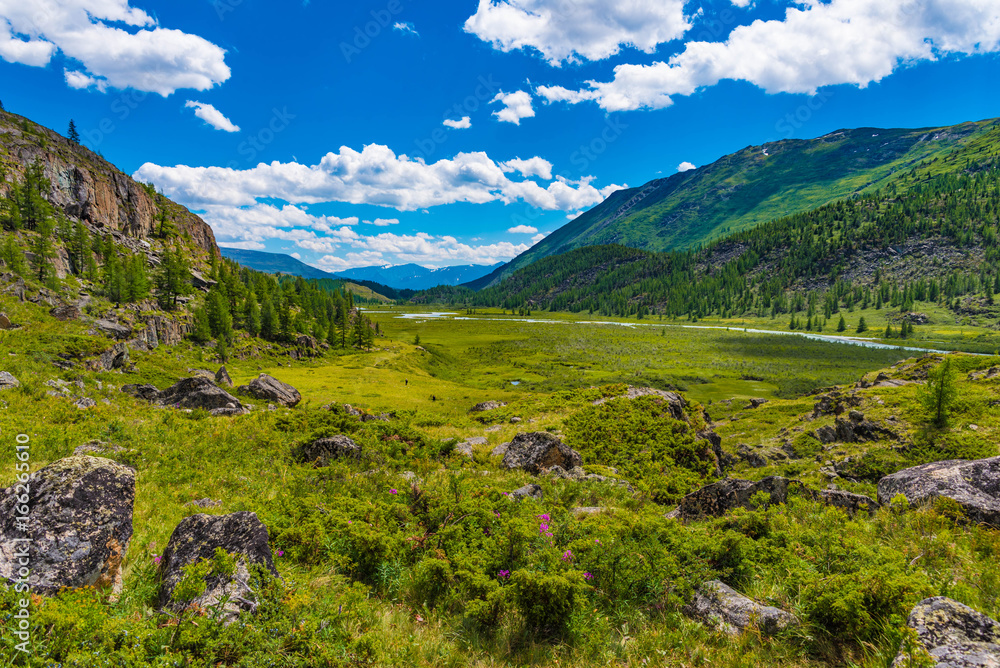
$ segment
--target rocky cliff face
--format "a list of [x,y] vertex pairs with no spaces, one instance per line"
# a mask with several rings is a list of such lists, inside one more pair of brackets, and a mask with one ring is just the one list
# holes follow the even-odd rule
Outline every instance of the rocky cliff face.
[[[52,185],[48,200],[71,218],[83,220],[96,230],[119,233],[133,239],[148,239],[157,229],[160,206],[166,209],[168,218],[181,235],[189,235],[197,247],[207,254],[219,255],[213,232],[203,220],[183,207],[167,200],[158,203],[143,186],[85,147],[71,142],[57,133],[14,114],[0,112],[0,166],[8,175],[7,182],[20,180],[26,167],[38,161],[43,165],[45,175]],[[6,194],[9,184],[0,183],[0,195]]]

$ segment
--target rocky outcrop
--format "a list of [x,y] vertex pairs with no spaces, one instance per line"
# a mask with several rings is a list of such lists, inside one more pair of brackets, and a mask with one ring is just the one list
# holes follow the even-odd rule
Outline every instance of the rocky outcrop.
[[336,435],[332,437],[319,439],[303,447],[303,457],[306,462],[310,462],[319,467],[329,466],[332,461],[346,458],[355,459],[361,458],[362,447],[345,435]]
[[643,397],[650,396],[656,397],[664,401],[667,405],[669,414],[675,419],[687,421],[687,416],[686,412],[687,404],[686,400],[678,393],[646,387],[635,387],[629,386],[625,394],[616,397],[604,398],[594,401],[593,406],[601,405],[613,399],[622,398],[632,400]]
[[129,349],[127,343],[121,342],[102,354],[97,361],[100,370],[108,371],[117,370],[123,370],[129,368],[131,364]]
[[52,308],[49,313],[51,316],[60,321],[64,321],[79,320],[82,316],[82,311],[75,305],[64,305]]
[[155,401],[166,406],[189,409],[202,409],[211,411],[215,409],[244,409],[239,400],[215,385],[214,381],[207,378],[196,377],[182,380],[165,390],[159,393]]
[[[945,597],[934,597],[920,601],[909,614],[908,625],[915,630],[920,644],[937,666],[944,668],[997,668],[1000,664],[1000,623],[963,604]],[[897,668],[905,668],[910,665],[910,652],[902,648],[893,665]]]
[[[211,228],[200,218],[181,206],[167,200],[155,199],[151,192],[86,147],[72,142],[55,132],[15,115],[0,113],[0,143],[4,144],[8,183],[21,181],[26,167],[38,162],[51,186],[45,198],[69,218],[83,221],[93,232],[112,235],[117,243],[131,242],[130,249],[140,252],[146,249],[140,240],[155,237],[160,209],[166,209],[169,220],[182,236],[189,236],[202,251],[219,256],[219,251]],[[9,185],[0,183],[0,196],[7,193]]]
[[470,412],[485,412],[498,409],[507,406],[507,404],[503,402],[493,401],[485,401],[477,404],[470,409]]
[[828,444],[836,442],[853,443],[871,442],[880,440],[884,438],[898,439],[898,434],[876,422],[866,419],[864,415],[857,411],[850,411],[849,419],[837,418],[834,426],[825,426],[817,429],[814,435],[821,443]]
[[498,444],[490,453],[492,457],[497,457],[501,458],[505,455],[510,444],[509,442]]
[[689,616],[699,619],[730,635],[738,635],[754,626],[763,636],[771,636],[785,629],[798,626],[800,622],[796,616],[792,614],[775,607],[762,605],[741,594],[719,581],[710,581],[701,585],[685,611]]
[[510,443],[501,462],[506,469],[521,469],[536,475],[553,466],[559,466],[567,470],[582,465],[582,459],[581,455],[565,445],[554,435],[544,432],[518,434]]
[[[38,471],[30,483],[27,504],[23,504],[22,490],[12,487],[0,492],[0,579],[16,581],[25,540],[30,541],[30,575],[28,579],[32,592],[51,594],[64,587],[73,588],[91,586],[121,591],[121,568],[133,531],[133,509],[135,494],[135,470],[107,459],[88,456],[74,456],[58,461]],[[17,507],[23,505],[30,507],[30,521],[25,527],[19,523]]]
[[839,391],[833,391],[827,394],[820,395],[814,405],[813,416],[815,418],[825,415],[840,415],[852,408],[858,408],[861,404],[861,398],[853,394],[845,394]]
[[[253,512],[238,512],[225,516],[196,515],[185,518],[175,529],[161,558],[160,572],[161,576],[160,606],[177,611],[193,604],[205,609],[221,606],[219,611],[227,622],[234,621],[242,611],[254,612],[258,604],[257,596],[249,583],[252,576],[251,567],[259,565],[277,577],[269,542],[268,531]],[[183,567],[213,558],[218,547],[236,558],[236,570],[230,574],[214,570],[205,577],[206,587],[204,593],[190,601],[177,601],[173,596],[175,589],[184,576]]]
[[288,407],[295,407],[301,400],[301,395],[295,388],[266,374],[261,374],[258,378],[254,379],[247,387],[248,394],[257,399],[271,402]]
[[1000,456],[987,459],[970,461],[966,460],[951,460],[922,465],[906,469],[882,478],[878,484],[878,501],[882,504],[889,504],[895,496],[902,494],[914,506],[929,502],[939,497],[951,498],[962,507],[969,521],[984,523],[1000,529]]
[[112,320],[102,319],[94,321],[94,330],[95,332],[117,340],[127,340],[132,336],[133,332],[132,328],[128,326]]
[[718,517],[738,507],[751,507],[751,500],[754,495],[762,492],[768,495],[770,504],[784,504],[787,500],[787,494],[790,481],[784,477],[772,476],[757,482],[739,479],[727,478],[708,485],[686,495],[672,515],[684,520],[694,520],[706,517]]
[[7,371],[2,371],[0,374],[0,391],[14,389],[20,387],[20,381]]

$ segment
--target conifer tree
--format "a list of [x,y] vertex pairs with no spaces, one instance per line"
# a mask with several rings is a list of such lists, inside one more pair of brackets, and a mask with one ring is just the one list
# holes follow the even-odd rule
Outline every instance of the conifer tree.
[[69,122],[67,137],[72,143],[80,144],[80,136],[75,122],[72,118]]
[[838,323],[837,330],[839,332],[845,332],[847,328],[847,324],[845,319],[842,314]]
[[46,216],[36,222],[36,235],[32,248],[34,254],[35,272],[39,281],[44,283],[51,275],[51,261],[54,256],[53,235],[54,224],[50,218]]
[[278,329],[277,315],[272,298],[269,296],[264,300],[261,312],[261,325],[260,334],[262,338],[273,341],[277,337]]

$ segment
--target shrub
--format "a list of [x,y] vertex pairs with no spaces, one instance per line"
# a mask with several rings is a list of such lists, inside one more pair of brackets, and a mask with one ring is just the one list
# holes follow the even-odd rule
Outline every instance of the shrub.
[[524,619],[529,632],[542,637],[560,635],[564,633],[567,625],[586,588],[584,581],[583,574],[577,571],[568,571],[564,573],[544,573],[535,571],[517,570],[511,576],[511,582],[514,589],[516,604]]

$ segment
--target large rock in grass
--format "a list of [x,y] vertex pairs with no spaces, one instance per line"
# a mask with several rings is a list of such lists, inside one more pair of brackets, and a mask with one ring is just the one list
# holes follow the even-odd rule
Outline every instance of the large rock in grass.
[[120,342],[110,349],[101,354],[98,360],[99,370],[109,371],[116,370],[125,369],[129,367],[131,362],[128,345],[124,342]]
[[[0,492],[0,580],[14,581],[19,578],[26,538],[30,575],[28,579],[32,592],[52,594],[65,587],[72,588],[92,586],[120,591],[122,582],[121,568],[133,531],[133,509],[135,494],[135,470],[107,459],[88,456],[73,456],[56,462],[35,473],[25,492],[16,485]],[[29,510],[27,527],[18,522],[20,508],[26,505]]]
[[133,397],[150,402],[156,402],[160,397],[161,393],[155,386],[148,384],[129,384],[121,386],[121,392]]
[[498,409],[507,406],[508,403],[496,401],[485,401],[477,404],[470,409],[470,412],[485,412]]
[[730,635],[738,635],[752,627],[758,629],[763,636],[769,636],[791,627],[798,626],[800,622],[795,615],[771,606],[764,606],[741,594],[719,581],[710,581],[699,587],[692,602],[688,605],[685,611],[691,616],[702,620]]
[[570,470],[582,464],[582,459],[581,455],[564,444],[554,435],[545,432],[519,433],[510,443],[503,457],[502,464],[506,469],[521,469],[536,475],[547,469],[557,466]]
[[243,407],[239,400],[215,385],[214,378],[195,377],[182,380],[159,394],[157,401],[164,405],[190,409],[202,409],[210,411],[217,409],[242,409]]
[[332,437],[319,439],[303,447],[303,456],[305,461],[313,463],[319,467],[329,466],[332,461],[343,459],[356,459],[360,458],[362,450],[360,446],[347,436],[337,435]]
[[247,392],[254,398],[279,404],[288,407],[295,407],[301,400],[301,395],[295,388],[266,374],[262,374],[248,385]]
[[214,377],[215,382],[218,386],[226,388],[233,388],[234,384],[225,366],[222,366],[216,373]]
[[969,520],[1000,528],[1000,456],[981,460],[947,460],[906,469],[882,478],[878,484],[878,502],[888,505],[897,494],[903,494],[912,506],[930,502],[939,497],[951,498],[962,507]]
[[20,387],[20,381],[7,371],[2,371],[0,374],[0,391],[14,389]]
[[[1000,623],[954,600],[944,597],[934,597],[923,600],[916,605],[909,616],[908,625],[916,631],[920,643],[939,668],[1000,668]],[[910,665],[909,652],[902,649],[892,666],[903,668]]]
[[752,498],[759,493],[766,493],[771,504],[781,504],[786,502],[789,483],[788,479],[772,475],[758,482],[739,479],[727,478],[708,485],[686,495],[681,501],[677,509],[670,515],[686,520],[694,520],[706,517],[715,517],[720,516],[736,508],[750,507]]
[[[274,576],[278,576],[270,549],[267,529],[253,512],[239,512],[228,515],[216,516],[201,514],[185,518],[175,529],[161,558],[160,571],[161,577],[160,606],[177,611],[193,604],[205,609],[221,606],[219,611],[226,622],[232,622],[243,611],[254,612],[260,603],[250,583],[252,578],[251,566],[260,566]],[[203,593],[191,600],[174,600],[174,591],[183,578],[185,566],[213,559],[217,548],[221,548],[236,558],[236,570],[231,574],[214,572],[205,577],[206,586]]]

